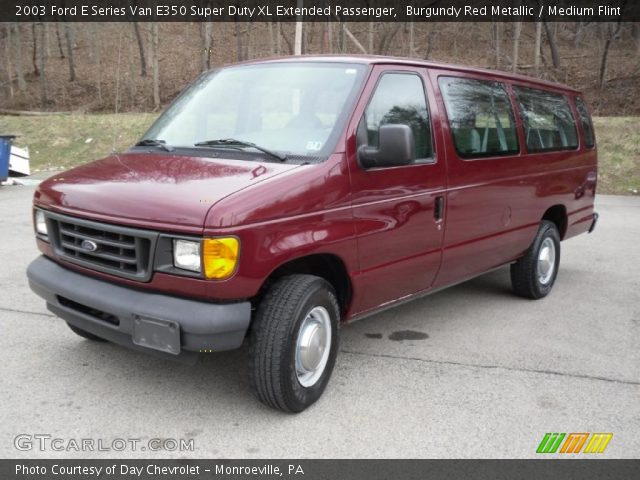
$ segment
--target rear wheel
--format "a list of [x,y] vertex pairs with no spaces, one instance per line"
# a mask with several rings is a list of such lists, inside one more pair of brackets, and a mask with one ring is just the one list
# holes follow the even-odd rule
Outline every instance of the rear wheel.
[[527,298],[538,299],[545,297],[551,291],[558,272],[560,259],[560,236],[556,225],[552,222],[543,220],[532,244],[523,256],[518,261],[511,265],[511,278],[513,290],[516,294]]
[[324,279],[309,275],[291,275],[278,280],[266,293],[257,311],[250,337],[250,378],[252,388],[260,401],[271,407],[288,412],[300,412],[312,404],[322,395],[331,375],[337,354],[340,311],[333,288]]
[[104,339],[84,330],[75,326],[70,323],[67,322],[68,327],[75,333],[80,336],[86,339],[99,342],[105,342],[108,341]]

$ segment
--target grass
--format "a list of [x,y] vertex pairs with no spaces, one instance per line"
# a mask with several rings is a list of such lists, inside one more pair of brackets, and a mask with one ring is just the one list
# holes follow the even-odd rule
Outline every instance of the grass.
[[[156,118],[156,114],[116,114],[84,115],[79,114],[33,117],[0,116],[0,134],[14,134],[20,136],[16,140],[16,145],[30,147],[32,171],[64,169],[108,155],[114,148],[118,151],[122,151],[136,142]],[[613,194],[640,194],[640,117],[600,117],[594,119],[599,155],[599,175],[598,192]]]
[[594,121],[599,157],[599,170],[597,191],[600,193],[640,195],[640,117],[596,117]]
[[112,114],[88,115],[78,114],[43,116],[0,116],[0,134],[11,134],[20,136],[14,141],[15,145],[23,147],[28,146],[32,171],[53,170],[64,169],[106,156],[114,150],[122,151],[134,144],[145,132],[157,116],[156,114],[134,114],[125,113],[116,115]]

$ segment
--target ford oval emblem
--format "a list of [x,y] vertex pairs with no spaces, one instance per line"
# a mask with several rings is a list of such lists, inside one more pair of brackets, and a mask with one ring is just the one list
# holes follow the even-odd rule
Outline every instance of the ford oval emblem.
[[94,242],[90,240],[83,240],[80,246],[83,250],[90,252],[94,252],[98,249],[98,245]]

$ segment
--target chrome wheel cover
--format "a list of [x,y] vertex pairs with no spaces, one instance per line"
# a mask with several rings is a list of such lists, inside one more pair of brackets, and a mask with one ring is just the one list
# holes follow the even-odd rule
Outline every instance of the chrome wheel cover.
[[328,362],[331,347],[332,327],[329,312],[323,306],[316,306],[308,312],[300,327],[297,338],[295,348],[295,363],[296,375],[299,383],[304,387],[310,387],[317,383],[323,373]]
[[555,271],[556,255],[556,247],[553,239],[548,237],[543,240],[539,250],[536,271],[537,269],[537,277],[540,284],[547,285],[551,280]]

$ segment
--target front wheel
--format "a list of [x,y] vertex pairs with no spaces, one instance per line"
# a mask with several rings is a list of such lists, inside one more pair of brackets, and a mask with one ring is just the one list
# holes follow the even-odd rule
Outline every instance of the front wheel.
[[511,278],[513,290],[517,295],[532,299],[539,299],[545,297],[551,291],[558,272],[560,260],[560,236],[556,225],[552,222],[543,220],[531,246],[519,260],[511,265]]
[[291,275],[282,278],[272,285],[263,298],[258,308],[250,336],[250,377],[251,385],[258,399],[268,406],[288,412],[300,412],[315,402],[322,394],[329,380],[335,363],[338,347],[338,334],[340,311],[333,288],[324,279],[310,275]]

